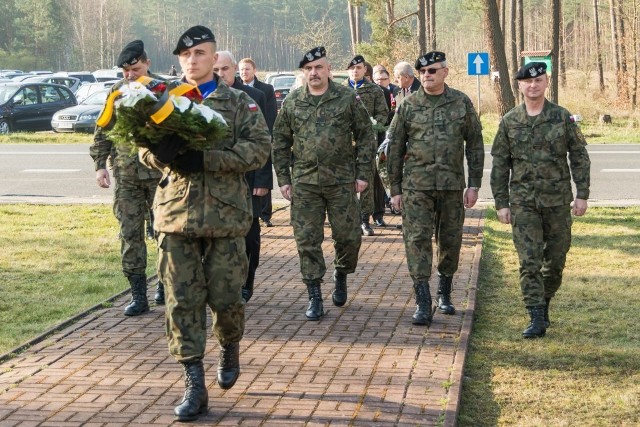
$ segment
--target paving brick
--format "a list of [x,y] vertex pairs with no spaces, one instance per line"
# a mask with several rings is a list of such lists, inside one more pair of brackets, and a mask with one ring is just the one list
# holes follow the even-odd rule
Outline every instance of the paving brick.
[[[232,390],[222,391],[216,384],[218,346],[210,335],[206,348],[205,367],[211,410],[196,424],[224,426],[378,426],[455,425],[464,360],[475,304],[475,294],[482,240],[483,211],[467,210],[459,271],[455,274],[452,299],[458,310],[454,316],[435,315],[431,328],[411,324],[415,304],[401,233],[392,227],[376,229],[377,235],[364,239],[357,271],[349,277],[349,300],[342,309],[331,303],[333,250],[328,226],[323,247],[328,270],[323,290],[326,315],[320,322],[308,322],[304,316],[308,297],[299,272],[299,261],[289,222],[289,212],[285,209],[273,215],[274,228],[263,228],[261,260],[252,300],[246,306],[246,333],[241,345],[242,375]],[[0,364],[0,427],[27,426],[141,426],[194,425],[175,422],[172,408],[182,400],[184,372],[167,352],[163,308],[153,307],[149,314],[132,318],[123,317],[122,310],[130,298],[126,296],[39,343],[13,359]],[[388,222],[399,223],[400,217],[392,216]],[[432,293],[437,288],[436,280],[431,280]]]

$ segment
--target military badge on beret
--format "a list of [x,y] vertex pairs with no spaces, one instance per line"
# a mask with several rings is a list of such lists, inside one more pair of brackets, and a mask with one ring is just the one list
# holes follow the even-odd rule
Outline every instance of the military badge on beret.
[[515,79],[520,80],[526,79],[533,78],[546,74],[547,65],[543,62],[530,62],[521,67],[515,75]]
[[437,51],[431,51],[421,56],[416,60],[415,64],[415,68],[418,70],[423,67],[431,65],[439,62],[443,62],[447,59],[445,53]]
[[176,47],[173,52],[174,55],[178,55],[181,51],[206,42],[216,42],[215,37],[211,30],[206,27],[201,25],[197,25],[190,28],[184,33],[181,35]]
[[299,68],[301,68],[308,63],[316,60],[326,56],[326,50],[323,46],[319,46],[312,49],[303,55],[303,59],[299,63]]

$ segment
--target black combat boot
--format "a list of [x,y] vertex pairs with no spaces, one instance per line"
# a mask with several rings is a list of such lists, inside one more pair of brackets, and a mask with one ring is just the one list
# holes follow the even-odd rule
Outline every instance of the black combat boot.
[[239,342],[224,345],[220,347],[218,368],[217,371],[217,379],[219,386],[223,389],[230,389],[236,382],[240,374],[239,353]]
[[527,306],[528,311],[531,319],[529,325],[522,333],[523,338],[533,338],[544,337],[546,330],[545,326],[544,313],[544,306]]
[[253,294],[253,282],[251,283],[245,283],[242,288],[242,297],[246,304],[251,298]]
[[156,290],[154,297],[155,303],[158,305],[164,305],[165,303],[165,295],[164,286],[162,282],[158,280]]
[[348,296],[347,291],[347,274],[336,270],[333,275],[335,288],[332,294],[332,299],[335,306],[341,307],[345,304]]
[[455,309],[451,302],[450,298],[452,289],[452,278],[441,275],[439,275],[439,284],[437,293],[438,299],[438,307],[440,312],[444,314],[451,315],[455,314]]
[[183,401],[174,410],[174,414],[179,421],[192,421],[198,419],[199,416],[208,412],[208,392],[205,383],[204,369],[202,360],[182,363],[185,375],[185,391]]
[[412,318],[413,319],[412,323],[416,325],[423,325],[430,326],[433,317],[432,304],[432,300],[428,282],[419,282],[414,284],[415,298],[417,306],[416,310]]
[[550,327],[549,311],[549,307],[551,298],[550,297],[546,297],[545,300],[544,313],[545,329]]
[[324,314],[323,307],[323,302],[321,288],[321,283],[311,283],[307,284],[307,288],[309,297],[309,304],[305,314],[308,320],[317,321],[321,319]]
[[132,299],[129,305],[125,306],[124,315],[129,316],[135,316],[140,315],[149,311],[149,308],[147,296],[147,288],[146,277],[143,275],[132,275],[128,277],[130,284],[132,295]]
[[368,220],[364,221],[363,221],[361,225],[362,233],[365,236],[373,236],[374,234],[374,232]]

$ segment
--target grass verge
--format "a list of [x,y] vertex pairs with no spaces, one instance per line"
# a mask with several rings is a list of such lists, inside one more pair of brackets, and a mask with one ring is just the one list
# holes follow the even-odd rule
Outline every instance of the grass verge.
[[518,261],[513,246],[510,227],[497,222],[494,209],[487,212],[474,326],[465,371],[458,426],[634,426],[640,423],[640,324],[638,320],[640,265],[640,207],[627,208],[591,208],[585,217],[574,219],[572,246],[568,256],[563,285],[551,304],[550,316],[552,325],[543,339],[523,341],[520,334],[528,322],[518,282]]
[[50,131],[52,132],[17,132],[6,135],[0,135],[0,144],[89,144],[93,142],[93,134],[83,133],[57,133]]
[[[3,243],[0,247],[0,339],[0,354],[7,352],[65,320],[103,301],[127,288],[128,284],[121,271],[118,225],[110,206],[100,205],[81,206],[73,205],[0,205],[0,227]],[[148,274],[155,274],[155,243],[149,242]]]

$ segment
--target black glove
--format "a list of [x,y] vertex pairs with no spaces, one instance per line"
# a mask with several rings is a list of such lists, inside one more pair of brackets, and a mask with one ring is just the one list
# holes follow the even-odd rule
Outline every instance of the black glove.
[[170,134],[162,139],[159,143],[154,144],[150,144],[149,149],[157,160],[165,164],[169,164],[175,159],[180,148],[184,147],[185,141],[175,134]]
[[187,174],[201,172],[204,170],[204,155],[203,151],[192,150],[188,150],[183,153],[179,155],[177,155],[172,163],[172,167],[176,170],[184,174]]

